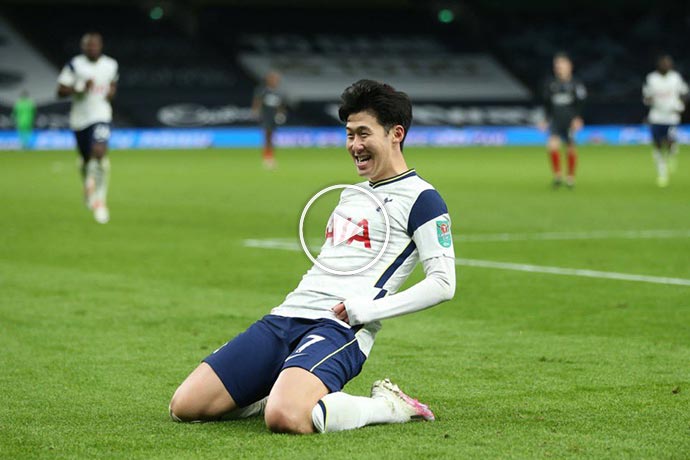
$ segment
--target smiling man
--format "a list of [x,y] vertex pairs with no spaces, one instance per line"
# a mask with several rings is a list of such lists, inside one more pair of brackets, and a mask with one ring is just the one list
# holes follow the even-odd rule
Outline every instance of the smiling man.
[[[345,270],[364,265],[383,249],[383,256],[368,269],[350,276],[335,275],[315,265],[306,273],[297,287],[279,306],[205,359],[178,388],[169,404],[172,420],[187,422],[234,419],[263,414],[268,428],[275,432],[298,433],[328,432],[352,429],[372,424],[401,423],[416,420],[434,420],[434,415],[428,407],[402,392],[398,386],[386,379],[374,382],[370,397],[353,396],[341,391],[345,384],[359,374],[372,348],[381,320],[418,311],[452,298],[455,291],[455,267],[449,215],[445,203],[433,187],[408,167],[401,151],[412,120],[411,103],[407,95],[388,85],[369,80],[361,80],[343,91],[339,117],[346,123],[347,147],[359,175],[369,180],[356,185],[374,194],[384,205],[391,222],[389,244],[383,248],[387,230],[378,205],[361,193],[348,189],[344,190],[333,213],[355,222],[367,222],[361,233],[346,244],[329,244],[328,236],[317,259],[324,266]],[[427,277],[410,288],[397,292],[419,261]]]

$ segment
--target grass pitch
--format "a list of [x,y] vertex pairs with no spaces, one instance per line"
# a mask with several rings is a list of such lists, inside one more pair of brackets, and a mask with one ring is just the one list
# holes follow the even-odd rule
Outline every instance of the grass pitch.
[[[687,458],[690,453],[690,286],[651,283],[459,266],[456,299],[430,310],[386,322],[363,373],[345,388],[353,394],[367,394],[371,381],[388,375],[410,394],[429,404],[438,416],[438,422],[370,427],[351,432],[301,437],[269,434],[260,418],[238,422],[183,425],[168,421],[167,404],[173,391],[199,360],[281,302],[311,264],[301,252],[244,247],[245,239],[296,239],[301,208],[313,194],[327,185],[359,181],[344,149],[279,151],[277,172],[263,171],[256,151],[112,151],[111,223],[99,227],[82,205],[73,152],[0,153],[0,458],[548,458]],[[552,191],[543,148],[408,149],[408,164],[438,188],[450,207],[458,258],[602,271],[690,280],[690,157],[682,154],[680,169],[667,189],[656,188],[653,163],[647,147],[583,147],[577,189]],[[500,232],[507,240],[486,241]]]

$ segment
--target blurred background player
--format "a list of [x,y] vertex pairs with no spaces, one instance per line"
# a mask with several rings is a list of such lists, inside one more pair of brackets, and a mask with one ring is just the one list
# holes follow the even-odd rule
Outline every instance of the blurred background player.
[[103,43],[100,33],[86,33],[81,40],[82,54],[74,57],[63,68],[58,78],[58,97],[71,97],[70,127],[75,133],[77,145],[81,158],[81,172],[84,183],[84,193],[87,207],[93,211],[95,220],[100,223],[108,223],[109,213],[106,203],[110,164],[106,157],[112,118],[111,102],[117,90],[118,70],[118,62],[102,53]]
[[561,158],[560,152],[562,141],[567,145],[567,169],[566,184],[569,188],[574,186],[577,161],[574,136],[583,127],[582,110],[587,95],[585,87],[582,82],[573,77],[573,68],[572,61],[566,53],[557,53],[553,59],[553,70],[554,76],[548,79],[544,87],[544,99],[546,120],[539,125],[543,129],[549,128],[549,137],[547,143],[547,148],[550,158],[553,174],[553,187],[557,188],[562,185]]
[[20,141],[23,149],[28,149],[34,125],[36,110],[35,104],[29,96],[28,90],[23,90],[19,98],[14,105],[12,113],[12,117],[14,121]]
[[280,83],[280,74],[274,71],[270,71],[265,78],[265,83],[256,89],[253,102],[252,109],[255,114],[259,119],[260,124],[264,131],[264,140],[263,161],[265,168],[272,169],[275,167],[275,163],[273,141],[273,133],[278,125],[285,123],[286,117],[284,99],[283,95],[278,90]]
[[648,74],[643,89],[643,102],[650,107],[648,121],[651,126],[651,132],[654,148],[653,154],[657,168],[657,184],[661,187],[667,187],[669,179],[669,168],[672,173],[677,167],[677,159],[678,147],[675,141],[675,130],[681,119],[681,114],[685,108],[683,100],[688,94],[688,87],[680,74],[673,69],[673,61],[670,56],[664,55],[657,60],[657,70]]

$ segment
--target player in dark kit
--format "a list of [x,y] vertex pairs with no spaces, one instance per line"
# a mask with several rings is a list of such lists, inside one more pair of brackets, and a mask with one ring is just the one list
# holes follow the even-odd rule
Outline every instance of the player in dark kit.
[[280,82],[280,76],[277,72],[271,71],[265,76],[265,84],[257,88],[254,97],[252,109],[255,114],[258,118],[260,124],[264,131],[264,140],[263,161],[265,168],[272,169],[275,167],[275,162],[273,148],[273,134],[277,126],[284,123],[286,118],[285,111],[284,97],[278,90]]
[[543,92],[546,120],[539,125],[543,129],[549,128],[549,135],[547,147],[550,158],[554,178],[553,183],[554,188],[559,187],[563,182],[561,170],[561,160],[560,151],[562,142],[567,145],[567,167],[566,186],[574,187],[577,158],[574,136],[583,126],[582,111],[583,105],[587,95],[585,87],[582,82],[572,76],[572,62],[566,53],[557,53],[553,59],[553,68],[554,76],[547,80]]

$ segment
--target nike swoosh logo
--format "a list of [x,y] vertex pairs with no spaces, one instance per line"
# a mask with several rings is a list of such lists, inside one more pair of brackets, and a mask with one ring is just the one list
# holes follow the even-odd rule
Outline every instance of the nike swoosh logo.
[[284,362],[286,362],[292,359],[293,358],[304,355],[306,355],[306,353],[299,353],[297,354],[293,354],[286,358]]

